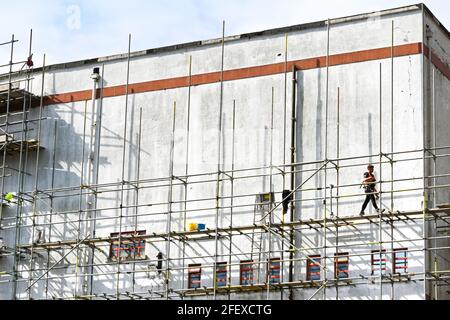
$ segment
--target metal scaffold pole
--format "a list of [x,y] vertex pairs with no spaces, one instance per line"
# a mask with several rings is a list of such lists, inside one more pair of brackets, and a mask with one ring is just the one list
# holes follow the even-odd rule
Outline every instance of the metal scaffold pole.
[[[216,192],[216,203],[215,226],[218,230],[220,207],[220,201],[221,183],[220,178],[222,173],[221,152],[222,136],[223,104],[224,67],[225,41],[225,21],[223,21],[222,28],[221,55],[221,66],[220,87],[219,108],[218,131],[218,139],[217,162],[217,169]],[[215,247],[214,252],[213,281],[213,285],[214,289],[213,294],[214,299],[216,299],[217,285],[217,276],[216,272],[217,268],[218,248],[218,235],[216,232],[214,238]]]
[[[230,228],[233,228],[233,217],[234,209],[233,211],[234,201],[234,185],[235,153],[235,139],[236,117],[236,100],[233,100],[232,121],[232,137],[231,166],[230,189]],[[233,244],[233,234],[229,233],[229,254],[228,265],[229,263],[228,270],[228,285],[231,286],[232,282],[232,258],[233,254],[232,250]],[[228,297],[229,301],[231,299],[231,295],[229,292]]]
[[[390,204],[390,212],[394,212],[394,191],[393,193],[394,187],[394,155],[394,29],[394,19],[391,22],[391,82],[390,80],[391,88],[391,115],[390,120],[391,123],[390,128],[391,132],[390,139],[391,137],[390,146],[390,150],[391,154],[389,159],[390,161],[390,168],[391,172],[390,175],[391,181],[390,188],[391,186],[390,199],[391,203]],[[391,242],[394,237],[394,224],[391,219],[390,224],[390,228]],[[394,298],[394,283],[391,283],[391,300],[395,299]],[[391,251],[394,249],[392,241],[391,243]]]
[[[325,103],[325,135],[324,158],[324,180],[322,189],[323,195],[323,219],[324,223],[323,232],[323,277],[323,281],[327,282],[328,278],[327,259],[328,261],[327,250],[327,228],[325,227],[327,223],[327,175],[328,153],[328,105],[329,83],[329,66],[330,44],[330,21],[328,18],[327,23],[327,33],[326,56],[326,80]],[[326,286],[324,286],[323,291],[323,300],[326,300]]]
[[[287,136],[286,138],[287,130],[287,117],[286,119],[287,113],[287,75],[288,71],[287,67],[288,61],[288,33],[285,34],[284,45],[285,49],[284,54],[284,84],[283,105],[283,163],[286,163],[286,150]],[[283,190],[286,189],[286,181],[285,168],[283,168],[282,173],[282,184]],[[284,279],[284,259],[282,259],[281,266],[281,278]],[[285,215],[288,213],[283,210],[281,219],[283,224],[285,221]],[[281,294],[281,299],[284,300],[284,289],[282,289]],[[292,289],[289,292],[289,300],[292,296]],[[282,250],[284,253],[284,241],[282,244]],[[282,235],[284,238],[284,230]]]
[[175,143],[176,109],[176,101],[173,104],[173,109],[172,130],[170,148],[169,172],[169,176],[172,177],[169,181],[168,196],[168,202],[167,223],[166,232],[167,236],[166,245],[166,251],[165,286],[165,298],[169,300],[170,282],[170,252],[171,246],[172,218],[173,191],[174,170],[174,149]]
[[[138,148],[136,156],[136,176],[135,193],[135,202],[136,206],[135,208],[134,227],[134,231],[136,235],[138,231],[139,203],[139,196],[140,186],[139,182],[140,178],[141,156],[141,145],[142,123],[142,108],[139,108],[139,125],[137,137],[138,141]],[[133,263],[132,280],[132,286],[133,292],[135,291],[136,277],[135,278],[136,263]],[[133,254],[136,260],[136,250]]]
[[[81,151],[80,172],[80,191],[78,205],[79,213],[78,211],[77,236],[77,243],[80,239],[82,234],[82,216],[85,211],[83,208],[83,201],[84,197],[83,193],[83,189],[85,189],[84,179],[85,171],[84,169],[85,165],[86,128],[87,126],[87,107],[88,101],[86,100],[84,104],[83,113],[83,130]],[[78,275],[81,246],[79,246],[75,252],[76,259],[75,272],[74,297],[77,297],[78,293],[78,282],[79,278]]]
[[[41,87],[41,92],[39,110],[39,115],[37,137],[36,164],[35,165],[35,177],[33,197],[32,222],[32,233],[31,240],[32,242],[30,252],[29,278],[30,284],[33,278],[33,265],[34,259],[33,252],[34,254],[35,229],[36,221],[35,223],[39,189],[38,191],[38,185],[39,177],[38,179],[39,169],[40,152],[41,138],[42,120],[43,106],[44,86],[45,78],[45,68],[46,56],[44,53],[43,60],[42,74]],[[28,298],[31,299],[32,295],[30,288],[28,288]]]
[[[297,70],[295,65],[293,65],[292,70],[292,82],[291,121],[290,162],[290,191],[292,192],[295,187],[295,174],[296,168],[295,164],[296,154],[296,135],[297,125],[296,127],[297,119],[296,97],[297,79]],[[295,234],[293,229],[290,230],[289,240],[290,244],[289,249],[289,282],[293,282],[294,276],[294,263],[293,265],[294,252],[293,247],[294,249]],[[296,219],[295,214],[295,201],[292,201],[290,205],[290,218],[289,222],[292,222]],[[294,291],[290,290],[290,300],[294,300],[293,292]],[[293,199],[297,198],[296,197],[296,193],[292,193]],[[289,167],[285,167],[285,171]]]
[[[98,97],[98,101],[96,111],[95,131],[94,154],[93,179],[93,186],[98,185],[99,178],[100,158],[101,141],[102,125],[103,103],[104,91],[104,83],[105,65],[103,64],[101,69],[100,82],[100,96]],[[98,199],[98,188],[93,188],[93,209],[90,213],[92,218],[91,224],[92,222],[91,231],[92,237],[96,237],[96,223],[97,219]],[[96,248],[92,246],[91,250],[90,265],[91,263],[90,273],[93,274],[94,272],[94,265]],[[89,291],[92,296],[94,278],[91,275],[89,285]],[[97,91],[96,85],[94,90]]]
[[[188,65],[188,96],[187,101],[186,124],[186,143],[185,170],[184,191],[183,214],[183,231],[187,232],[187,214],[188,192],[188,184],[189,162],[189,157],[190,135],[190,127],[191,105],[191,97],[192,75],[192,55],[190,55]],[[182,252],[183,258],[182,262],[183,270],[183,279],[185,278],[184,267],[185,269],[186,255],[186,243],[184,240],[182,243]],[[185,289],[186,281],[182,281],[182,288]]]
[[[440,195],[450,188],[450,173],[438,166],[450,158],[450,145],[442,145],[437,129],[441,107],[439,68],[423,18],[424,31],[421,55],[422,85],[420,102],[423,136],[413,141],[417,146],[402,149],[397,131],[401,86],[400,50],[393,44],[402,36],[392,17],[386,24],[386,42],[390,41],[390,47],[382,48],[383,58],[371,64],[379,82],[371,92],[369,104],[375,115],[375,151],[350,152],[345,144],[351,142],[352,117],[346,118],[355,107],[346,76],[341,78],[330,35],[339,25],[329,18],[321,27],[323,52],[326,26],[326,55],[317,59],[320,107],[316,124],[306,119],[312,101],[302,93],[310,87],[311,73],[301,60],[288,61],[288,33],[284,33],[284,59],[277,55],[277,77],[269,78],[256,101],[264,101],[257,111],[264,115],[250,119],[254,101],[238,95],[229,100],[223,93],[240,92],[233,82],[234,70],[225,70],[225,63],[235,48],[235,38],[225,38],[225,20],[222,25],[222,37],[208,44],[215,55],[215,69],[208,77],[214,78],[215,107],[206,111],[216,130],[208,142],[208,160],[218,161],[209,168],[193,161],[201,148],[192,144],[204,131],[195,127],[204,124],[204,106],[196,110],[191,94],[199,94],[203,79],[201,74],[193,74],[191,50],[182,51],[183,66],[173,92],[156,90],[143,99],[137,85],[130,82],[131,58],[140,56],[131,52],[131,33],[128,39],[128,53],[119,57],[123,69],[126,61],[126,85],[119,91],[125,98],[119,135],[109,127],[113,118],[106,116],[103,136],[101,128],[103,98],[110,99],[113,88],[104,88],[104,67],[92,90],[92,111],[88,106],[90,90],[77,106],[74,123],[58,112],[59,105],[47,107],[44,91],[50,69],[44,55],[39,109],[32,89],[34,69],[30,67],[16,74],[14,65],[15,37],[5,44],[12,46],[9,73],[0,76],[10,88],[2,90],[2,135],[15,135],[17,148],[10,164],[8,138],[0,147],[3,154],[0,186],[2,199],[12,186],[17,189],[16,201],[0,206],[0,233],[7,238],[8,250],[1,248],[0,285],[11,286],[13,299],[188,299],[197,297],[234,299],[252,293],[263,299],[331,299],[346,299],[348,290],[368,286],[369,299],[394,299],[402,296],[401,285],[412,284],[417,295],[426,298],[445,299],[443,288],[450,280],[450,273],[443,260],[450,249],[448,233],[440,234],[438,228],[450,225],[450,207],[437,206]],[[166,147],[164,154],[166,169],[149,178],[144,159],[148,122],[145,106],[139,107],[139,116],[134,114],[130,95],[138,101],[166,101],[173,109],[165,112],[162,137]],[[351,175],[369,162],[379,168],[372,204],[378,204],[379,211],[361,215],[354,211],[360,199],[369,195],[358,191],[359,184]],[[250,165],[253,155],[246,155],[245,147],[257,148],[242,137],[240,128],[256,120],[264,129],[264,164]],[[76,171],[66,184],[59,182],[60,173],[66,174],[65,139],[68,132],[82,144],[78,146]],[[315,155],[307,159],[309,131],[315,125],[320,138]],[[208,228],[193,230],[187,227],[188,218],[207,218]],[[105,173],[122,166],[115,181],[99,180],[99,171],[105,164]],[[37,134],[36,160],[29,154],[28,136]],[[394,173],[399,168],[423,168],[420,175]],[[198,287],[192,286],[193,262],[199,264]],[[104,139],[105,157],[100,161],[100,138]],[[183,127],[185,140],[178,140],[177,125]],[[121,153],[121,159],[108,160],[109,152]],[[177,106],[180,91],[188,106]],[[139,226],[152,224],[152,232],[142,232]],[[23,94],[23,106],[11,101]],[[157,259],[144,255],[159,250]],[[49,146],[48,152],[39,151],[44,144]],[[15,90],[13,82],[26,85]],[[287,80],[292,69],[292,86]],[[267,100],[270,86],[270,114]],[[3,269],[4,257],[11,257]],[[44,113],[53,121],[46,124]],[[255,217],[262,206],[261,219]],[[277,41],[281,53],[281,34]],[[138,130],[132,127],[139,118]],[[111,225],[115,233],[107,233]],[[102,289],[102,281],[110,282]],[[57,291],[58,284],[66,290]]]
[[[426,93],[427,87],[427,78],[425,72],[425,51],[424,44],[427,43],[428,48],[430,49],[429,40],[426,34],[426,30],[424,6],[422,5],[421,19],[422,31],[422,41],[421,43],[422,49],[421,59],[422,81],[421,95],[422,113],[422,178],[423,198],[422,205],[422,226],[423,248],[423,296],[425,300],[427,297],[427,285],[426,276],[428,260],[427,247],[428,242],[427,239],[427,231],[428,225],[426,220],[428,208],[428,196],[427,189],[428,185],[427,174],[426,156],[428,148],[427,143],[427,102],[428,102]],[[429,58],[431,58],[431,50],[429,49]]]
[[[7,97],[6,106],[5,119],[5,123],[1,125],[1,127],[5,126],[5,130],[1,129],[8,137],[9,119],[10,108],[11,90],[11,84],[13,68],[14,48],[14,43],[18,40],[15,40],[14,33],[11,38],[10,45],[10,56],[8,76],[8,84]],[[0,195],[3,201],[4,194],[5,176],[6,159],[7,143],[8,139],[7,137],[4,147],[3,145],[2,167]],[[0,206],[0,222],[3,218],[3,206]]]
[[[58,119],[55,119],[53,139],[52,162],[52,171],[51,184],[51,188],[54,189],[55,181],[55,176],[56,152],[57,147],[58,127]],[[52,191],[50,199],[50,210],[49,225],[48,242],[52,242],[52,233],[53,207],[54,203],[53,195]],[[45,287],[45,296],[48,300],[49,282],[50,284],[49,277],[49,273],[47,273]],[[47,249],[47,255],[46,268],[48,269],[50,265],[51,251]],[[91,274],[93,271],[91,269]]]
[[382,235],[383,229],[382,225],[383,221],[382,216],[382,184],[383,180],[382,179],[383,149],[383,134],[382,136],[383,128],[383,104],[382,97],[383,99],[382,84],[383,84],[382,77],[382,65],[380,62],[379,67],[379,188],[378,192],[379,196],[379,220],[378,224],[379,238],[379,268],[380,296],[380,300],[383,300],[383,277],[382,266],[383,244],[383,239]]
[[[31,74],[33,71],[32,65],[26,72],[26,92],[24,92],[24,98],[22,112],[22,124],[20,148],[18,173],[17,190],[17,200],[18,204],[16,210],[16,217],[20,217],[23,209],[22,203],[22,197],[24,182],[24,174],[26,170],[26,160],[24,164],[24,160],[23,153],[24,142],[27,138],[28,133],[27,112],[26,108],[27,106],[27,93],[30,92],[30,88]],[[33,33],[30,29],[29,51],[28,56],[31,57],[32,55],[32,39]],[[20,239],[20,230],[16,230],[16,235],[17,239]],[[2,189],[1,194],[3,198],[3,176],[2,179]],[[31,94],[29,94],[30,106],[31,108]],[[16,224],[21,223],[16,220]],[[7,147],[5,145],[5,152]],[[0,221],[1,219],[1,212],[0,214]],[[16,262],[14,261],[14,267]],[[15,243],[16,246],[16,240]]]
[[[272,209],[274,199],[272,199],[273,191],[274,193],[273,186],[273,145],[274,115],[274,86],[271,89],[271,106],[270,129],[270,164],[269,187],[269,212],[271,212],[268,216],[268,229],[271,230],[273,221],[274,213]],[[272,283],[272,278],[274,277],[272,274],[272,264],[271,257],[272,245],[271,232],[268,232],[268,247],[267,270],[266,275],[267,273],[267,286],[266,299],[270,301],[270,287]],[[280,277],[280,283],[282,280]],[[283,260],[283,257],[280,259]]]
[[[436,152],[437,142],[436,115],[437,110],[436,107],[436,103],[435,80],[435,70],[433,67],[432,80],[432,110],[433,120],[432,118],[433,126],[433,154],[434,152],[433,161],[433,207],[436,208],[438,204],[436,199],[436,190],[435,186],[437,185],[437,181],[436,177],[437,173]],[[434,259],[433,265],[434,267],[433,269],[436,274],[439,268],[438,265],[438,255],[436,251],[433,251]],[[434,299],[437,300],[439,299],[439,289],[438,284],[434,281]],[[434,222],[434,229],[437,236],[438,224],[438,219],[439,218],[435,217]],[[433,247],[437,247],[437,240],[435,237]]]
[[125,175],[126,144],[127,136],[128,105],[129,89],[130,66],[131,52],[131,34],[129,34],[128,41],[128,53],[127,57],[126,80],[125,99],[124,122],[123,139],[122,154],[122,158],[121,179],[120,202],[120,208],[118,240],[117,260],[116,291],[116,300],[120,300],[120,270],[121,256],[122,234],[123,210],[124,195]]
[[[337,116],[336,131],[337,129],[336,136],[336,158],[339,159],[340,157],[340,87],[337,87]],[[336,219],[340,218],[339,217],[339,197],[340,175],[340,163],[337,159],[335,169],[336,167]],[[339,252],[338,248],[339,242],[339,228],[336,224],[336,248],[335,253],[337,257]],[[339,300],[339,287],[336,282],[336,300]],[[331,197],[332,200],[332,194]]]

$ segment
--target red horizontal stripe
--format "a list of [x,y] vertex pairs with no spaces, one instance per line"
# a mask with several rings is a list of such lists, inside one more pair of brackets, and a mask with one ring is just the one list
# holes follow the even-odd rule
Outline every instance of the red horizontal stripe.
[[[294,65],[299,70],[305,70],[326,67],[326,56],[305,59],[279,63],[235,69],[224,71],[223,80],[228,81],[278,74],[291,71]],[[129,94],[148,92],[186,87],[190,84],[193,86],[207,84],[216,83],[221,81],[221,72],[211,72],[202,74],[192,75],[192,77],[186,76],[129,84],[128,88]],[[339,54],[329,56],[329,66],[334,66],[353,63],[383,59],[391,57],[391,47],[380,48]],[[85,90],[73,92],[51,95],[44,98],[44,105],[49,105],[89,100],[93,97],[91,90]],[[421,43],[400,45],[393,48],[393,53],[394,57],[418,54],[422,52],[422,47]],[[126,85],[119,85],[117,86],[107,87],[103,89],[103,97],[109,97],[121,96],[126,94]],[[450,69],[437,58],[433,54],[433,61],[440,70],[450,79]],[[100,97],[100,88],[96,94]]]
[[[437,69],[441,71],[446,78],[450,80],[450,67],[447,65],[442,61],[439,58],[433,51],[431,55],[431,60],[432,64],[434,64]],[[429,48],[426,46],[424,46],[424,54],[428,59],[429,57]]]

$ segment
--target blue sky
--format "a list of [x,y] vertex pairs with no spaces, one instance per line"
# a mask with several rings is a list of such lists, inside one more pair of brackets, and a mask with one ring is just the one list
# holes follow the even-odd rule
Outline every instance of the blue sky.
[[[356,0],[223,0],[129,0],[125,1],[107,0],[48,0],[44,1],[28,0],[2,2],[0,26],[0,42],[8,41],[13,33],[19,40],[16,49],[16,60],[26,56],[30,28],[33,28],[33,48],[36,64],[40,64],[43,54],[47,53],[47,64],[72,61],[126,52],[127,48],[128,34],[133,34],[132,50],[139,50],[204,39],[217,38],[221,36],[222,19],[226,21],[226,34],[231,35],[308,22],[413,4],[418,2],[403,0],[380,0],[376,1]],[[450,4],[444,0],[425,0],[424,2],[445,26],[450,29]],[[0,65],[8,62],[8,51],[4,48],[0,48]]]

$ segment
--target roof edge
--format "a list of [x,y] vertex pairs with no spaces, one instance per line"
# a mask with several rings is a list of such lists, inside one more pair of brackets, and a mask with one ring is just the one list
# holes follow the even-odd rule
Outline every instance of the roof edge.
[[[224,37],[225,42],[236,41],[242,39],[249,39],[266,35],[273,35],[323,27],[329,23],[330,25],[344,23],[366,19],[374,15],[378,15],[383,16],[418,10],[422,10],[422,5],[425,11],[431,15],[446,32],[450,38],[450,34],[447,30],[423,3],[411,5],[359,14],[349,16],[330,19],[276,28]],[[203,46],[215,45],[221,43],[221,38],[202,40],[166,46],[131,52],[130,55],[132,58],[176,51],[178,50]],[[115,61],[127,60],[128,54],[126,53],[112,55],[61,63],[45,66],[45,71],[50,71],[74,68],[82,66]],[[42,67],[34,68],[34,72],[42,72]],[[0,79],[4,78],[2,75]],[[17,75],[20,77],[20,73]]]
[[444,33],[450,41],[450,33],[449,31],[440,21],[432,12],[424,3],[420,4],[423,6],[423,11],[430,16],[430,17]]

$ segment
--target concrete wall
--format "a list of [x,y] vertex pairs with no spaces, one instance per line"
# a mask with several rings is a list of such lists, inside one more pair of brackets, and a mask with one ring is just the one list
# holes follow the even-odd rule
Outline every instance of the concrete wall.
[[[450,133],[448,125],[448,120],[450,116],[449,102],[450,96],[450,84],[449,73],[444,71],[440,68],[436,67],[436,57],[448,69],[450,62],[450,39],[448,32],[444,31],[437,20],[427,13],[424,20],[428,36],[432,36],[428,40],[427,45],[431,50],[433,56],[431,68],[430,67],[430,60],[426,58],[425,71],[425,82],[427,86],[426,96],[428,105],[427,110],[427,118],[428,126],[427,137],[427,142],[430,148],[438,147],[439,149],[435,151],[436,159],[430,159],[427,163],[427,171],[429,175],[439,175],[434,179],[429,179],[428,183],[430,186],[437,185],[442,186],[434,190],[431,190],[429,194],[430,204],[434,206],[450,203],[450,178],[448,174],[450,170],[450,163],[445,155],[449,153],[450,148],[444,148],[449,146],[449,139]],[[440,219],[430,222],[428,230],[430,237],[436,237],[436,239],[428,241],[428,246],[441,249],[430,251],[428,257],[429,268],[431,271],[448,270],[450,257],[447,249],[450,243],[448,239],[444,238],[448,233],[447,223]],[[434,299],[448,299],[448,286],[441,282],[429,282],[427,291],[429,296]]]
[[[116,183],[122,181],[122,154],[125,147],[124,180],[153,179],[170,176],[170,149],[172,134],[173,105],[176,101],[174,157],[174,176],[184,176],[188,157],[188,174],[210,173],[210,183],[189,184],[186,196],[188,200],[200,200],[187,203],[187,222],[205,222],[208,228],[215,228],[215,199],[218,155],[220,83],[191,87],[190,131],[187,136],[188,88],[131,94],[128,99],[128,111],[125,115],[125,95],[103,99],[98,183]],[[358,184],[368,161],[375,163],[375,174],[384,180],[391,179],[390,165],[377,165],[380,148],[379,135],[380,131],[379,68],[382,67],[382,152],[390,152],[391,144],[390,59],[334,66],[329,68],[328,95],[328,117],[326,117],[326,68],[297,71],[297,162],[320,161],[337,156],[337,88],[340,87],[340,158],[373,154],[374,158],[343,161],[341,165],[357,165],[343,168],[339,172],[340,185]],[[222,170],[232,169],[233,102],[236,110],[234,169],[279,165],[290,160],[291,100],[292,85],[289,72],[287,83],[283,74],[225,82],[223,87],[221,157]],[[94,213],[77,212],[93,207],[91,197],[79,195],[79,190],[57,194],[66,196],[37,202],[35,222],[48,225],[51,216],[53,226],[44,228],[48,242],[79,239],[94,231],[97,237],[106,237],[119,230],[122,220],[122,231],[137,229],[157,233],[166,232],[169,188],[166,183],[146,181],[140,187],[161,186],[149,189],[104,192],[98,195],[96,218],[109,218],[93,222]],[[95,139],[93,127],[100,102],[92,109],[91,100],[46,106],[43,113],[48,119],[42,122],[42,150],[39,162],[38,190],[93,184],[90,156]],[[420,10],[388,15],[374,14],[360,20],[335,23],[330,28],[330,55],[391,46],[391,21],[395,20],[394,45],[422,42],[422,26]],[[394,58],[394,93],[393,148],[395,152],[422,149],[422,72],[420,54]],[[192,74],[220,71],[221,46],[217,43],[153,55],[133,57],[130,66],[130,83],[188,75],[188,60],[192,56]],[[83,276],[73,277],[74,272],[92,272],[89,268],[64,268],[75,261],[75,251],[51,273],[46,296],[44,279],[32,288],[32,298],[69,297],[78,294],[116,292],[117,264],[108,262],[109,247],[105,245],[102,253],[95,252],[93,273],[109,273],[91,278]],[[226,41],[224,70],[284,62],[284,33]],[[274,175],[271,182],[269,169],[256,169],[236,173],[236,176],[256,176],[234,181],[234,205],[243,205],[233,210],[232,226],[247,225],[253,223],[255,194],[275,190],[277,203],[281,200],[281,191],[289,186],[289,176]],[[327,231],[326,244],[333,247],[339,237],[340,251],[355,255],[350,257],[350,278],[370,274],[370,250],[376,249],[380,231],[374,224],[356,230],[341,228],[338,233]],[[187,288],[187,275],[179,270],[184,256],[186,263],[203,263],[202,286],[212,286],[215,243],[212,239],[189,243],[183,250],[182,243],[175,242],[170,245],[171,289]],[[327,27],[323,26],[288,33],[288,61],[327,55]],[[46,95],[90,89],[93,82],[89,77],[94,64],[68,69],[55,70],[46,75],[44,90]],[[401,223],[392,228],[383,224],[382,239],[408,240],[401,245],[415,251],[409,253],[409,272],[422,272],[424,260],[422,252],[423,241],[414,240],[422,236],[422,223]],[[304,186],[314,191],[297,192],[296,219],[321,219],[325,210],[322,201],[325,176],[322,172]],[[379,298],[379,284],[326,289],[327,299],[373,299]],[[421,281],[383,286],[383,298],[408,299],[424,299],[424,290]],[[323,229],[305,231],[295,239],[302,251],[294,257],[302,260],[308,254],[324,254],[323,250],[311,249],[325,244]],[[363,199],[357,185],[339,189],[340,194],[356,196],[344,198],[339,204],[339,216],[357,216]],[[126,60],[104,60],[104,79],[106,87],[124,84],[126,80]],[[171,230],[182,231],[184,226],[183,212],[184,188],[178,181],[173,190]],[[417,210],[421,208],[422,195],[420,189],[393,195],[394,210]],[[423,165],[421,159],[394,164],[394,179],[422,177]],[[232,263],[251,259],[251,239],[243,235],[232,238]],[[149,263],[120,265],[119,291],[132,291],[133,276],[126,271],[146,271]],[[134,291],[140,292],[164,287],[162,279],[142,272],[136,274]],[[272,249],[271,257],[289,258],[279,237],[265,235],[258,241],[263,250]],[[24,225],[20,235],[21,243],[30,243],[33,208],[31,204],[24,207]],[[147,243],[146,256],[154,260],[158,251],[167,253],[166,242]],[[218,247],[219,262],[228,260],[229,241],[221,237]],[[231,223],[230,209],[220,209],[218,227],[228,227]],[[394,189],[422,188],[422,180],[394,183]],[[305,280],[305,260],[295,263],[294,280]],[[3,211],[5,227],[12,224],[18,211],[13,207]],[[294,290],[294,299],[308,299],[317,288]],[[5,179],[6,190],[17,190],[17,175],[11,171],[12,176]],[[91,250],[83,249],[78,252],[79,263],[88,263],[92,257]],[[231,294],[238,299],[265,298],[267,293]],[[11,299],[11,284],[0,284],[0,298]],[[14,228],[6,228],[0,233],[12,247],[14,239]],[[24,191],[34,190],[35,176],[26,176]],[[327,171],[327,184],[336,184],[336,171],[330,167]],[[36,155],[30,153],[26,171],[34,173]],[[231,186],[229,181],[221,183],[221,196],[230,196]],[[20,282],[17,291],[19,298],[26,298],[27,282]],[[50,252],[50,265],[60,259],[67,251]],[[239,284],[239,265],[232,266],[232,284]],[[11,269],[13,262],[11,256],[0,261],[1,269]],[[271,299],[286,299],[288,291],[271,293]],[[33,266],[46,268],[47,253]],[[305,181],[310,173],[296,175],[296,184]],[[382,204],[390,209],[390,194],[384,194]],[[276,223],[282,219],[280,207],[273,216]],[[40,78],[33,81],[33,91],[39,92]],[[288,263],[283,266],[284,281],[288,281]],[[262,262],[259,275],[263,280],[266,266]],[[221,199],[221,206],[230,206],[230,199]],[[21,269],[28,270],[29,262],[21,261]],[[396,160],[411,158],[410,154],[396,156]],[[336,248],[330,247],[326,252],[331,258]],[[313,170],[319,166],[315,164],[300,167]],[[266,261],[268,256],[263,254],[254,260]],[[139,142],[139,119],[142,111],[142,124]],[[330,267],[326,278],[332,277],[334,267]],[[364,246],[350,247],[359,242],[367,242]],[[120,204],[137,207],[118,209]],[[124,143],[124,121],[128,124]],[[57,214],[49,216],[51,205]],[[185,148],[189,135],[189,154]],[[381,190],[390,190],[387,182]],[[140,158],[139,177],[136,163]],[[326,121],[329,132],[325,138]],[[334,264],[330,257],[326,265]],[[43,272],[33,273],[33,279]],[[31,114],[38,117],[36,108]],[[271,131],[272,113],[274,126]]]

